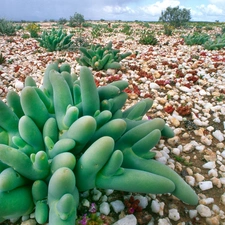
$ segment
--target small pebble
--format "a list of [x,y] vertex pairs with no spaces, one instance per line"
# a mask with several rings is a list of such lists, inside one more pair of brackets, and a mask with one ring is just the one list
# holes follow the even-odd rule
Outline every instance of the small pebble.
[[224,141],[224,137],[223,133],[219,130],[217,130],[212,133],[212,134],[218,141],[223,142]]
[[136,217],[132,214],[131,215],[127,215],[123,218],[112,224],[115,225],[137,225],[137,221]]
[[113,209],[116,213],[118,213],[124,210],[125,206],[123,202],[120,200],[116,200],[111,202],[110,203]]
[[196,208],[198,213],[203,217],[211,217],[212,214],[210,208],[202,204],[199,204]]
[[198,211],[194,209],[190,209],[192,210],[189,210],[189,217],[192,219],[196,217],[197,217],[197,215]]
[[208,190],[212,188],[213,188],[213,186],[212,181],[201,181],[203,182],[199,182],[199,188],[203,191]]
[[174,221],[178,221],[180,219],[180,215],[177,209],[170,209],[169,212],[169,216],[168,214],[169,219],[173,220]]
[[217,166],[216,165],[215,161],[210,161],[212,162],[208,162],[204,164],[203,165],[202,167],[206,169],[213,169]]
[[100,204],[100,208],[99,209],[100,213],[105,214],[103,215],[108,215],[110,212],[110,206],[108,202],[104,202]]

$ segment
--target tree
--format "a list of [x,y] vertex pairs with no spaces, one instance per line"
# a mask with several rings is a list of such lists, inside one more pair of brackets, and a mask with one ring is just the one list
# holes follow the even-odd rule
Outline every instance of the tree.
[[175,27],[179,27],[183,25],[187,22],[190,21],[191,17],[190,10],[186,9],[187,8],[180,9],[178,5],[177,7],[171,8],[173,7],[167,7],[166,10],[161,12],[161,17],[160,15],[159,21],[164,22],[170,23],[170,25]]
[[71,16],[69,22],[69,26],[74,27],[78,27],[78,26],[80,27],[83,22],[85,22],[84,16],[78,13],[75,13],[74,16]]
[[63,18],[59,18],[58,23],[59,25],[63,25],[67,23],[67,19]]

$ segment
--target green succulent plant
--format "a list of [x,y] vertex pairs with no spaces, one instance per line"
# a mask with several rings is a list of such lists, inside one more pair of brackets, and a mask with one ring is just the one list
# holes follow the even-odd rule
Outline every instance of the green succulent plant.
[[0,99],[0,222],[10,219],[15,219],[33,212],[38,223],[43,225],[47,222],[51,225],[74,225],[77,217],[77,208],[79,204],[79,193],[94,188],[111,189],[132,192],[159,194],[170,193],[188,204],[195,205],[198,201],[198,197],[189,185],[174,171],[167,166],[154,159],[155,152],[150,151],[158,142],[162,136],[169,138],[174,136],[173,130],[165,124],[163,119],[157,118],[150,120],[141,119],[154,103],[152,99],[147,98],[122,111],[128,95],[123,90],[128,86],[128,82],[120,80],[97,88],[92,73],[87,67],[81,67],[79,76],[71,73],[71,67],[65,63],[60,66],[56,62],[48,66],[44,74],[43,85],[39,88],[31,77],[26,78],[24,87],[20,95],[14,91],[10,91],[7,96],[7,104]]
[[204,46],[205,49],[210,50],[219,50],[225,47],[225,33],[221,34],[220,34],[213,39],[211,39],[205,42],[203,46]]
[[188,34],[187,36],[183,36],[184,40],[184,42],[188,45],[202,45],[209,40],[210,40],[210,36],[207,34],[205,33],[195,32],[192,34]]
[[120,69],[121,67],[120,63],[119,62],[130,55],[131,55],[131,52],[127,52],[122,54],[119,54],[120,50],[112,48],[112,42],[109,42],[105,47],[101,46],[100,44],[92,45],[89,48],[81,47],[79,49],[81,53],[81,56],[77,58],[77,61],[80,65],[85,66],[91,67],[95,70],[110,69],[108,68],[115,69]]
[[49,32],[46,30],[43,31],[41,36],[38,38],[37,39],[40,44],[40,46],[45,48],[49,51],[51,52],[54,51],[61,51],[69,48],[72,44],[71,37],[74,35],[72,34],[67,34],[66,31],[64,31],[61,29],[56,30],[55,28],[51,28],[53,29]]
[[153,32],[146,30],[148,31],[143,31],[141,34],[139,41],[140,44],[147,45],[153,45],[153,46],[157,44],[158,42],[158,41]]
[[5,35],[10,36],[14,36],[16,33],[16,25],[12,22],[4,19],[0,19],[0,36]]

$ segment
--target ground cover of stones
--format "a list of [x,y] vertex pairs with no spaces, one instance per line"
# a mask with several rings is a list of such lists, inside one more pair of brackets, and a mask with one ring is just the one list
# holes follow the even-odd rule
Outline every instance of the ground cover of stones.
[[[163,195],[158,195],[131,193],[127,193],[116,191],[94,190],[90,191],[89,196],[81,196],[81,207],[85,209],[85,204],[96,203],[97,211],[106,212],[106,208],[100,206],[104,200],[109,203],[110,213],[105,216],[107,222],[104,224],[154,224],[193,225],[197,224],[218,225],[225,225],[225,145],[224,141],[225,133],[225,50],[207,51],[201,46],[186,46],[180,35],[193,31],[193,29],[185,30],[176,30],[172,36],[164,36],[162,25],[150,24],[156,35],[159,43],[155,46],[139,44],[139,37],[138,32],[146,28],[135,23],[131,23],[133,34],[129,36],[119,31],[120,27],[113,33],[103,33],[100,38],[91,39],[91,28],[85,28],[82,34],[83,38],[89,39],[93,43],[107,44],[109,40],[113,42],[113,48],[118,48],[122,52],[132,51],[132,55],[121,62],[122,70],[93,71],[97,85],[102,85],[114,80],[121,79],[128,80],[130,85],[126,90],[129,94],[127,107],[144,98],[149,97],[154,99],[153,106],[146,115],[149,118],[161,117],[174,129],[175,137],[167,140],[162,139],[158,145],[152,150],[157,152],[156,159],[172,168],[190,184],[199,196],[199,203],[195,206],[189,206],[169,194]],[[79,51],[46,52],[45,48],[41,48],[36,40],[31,38],[27,39],[21,38],[25,31],[18,31],[15,37],[0,36],[0,49],[7,62],[0,66],[0,97],[5,100],[6,93],[12,89],[20,91],[26,76],[31,76],[41,85],[43,74],[47,64],[57,60],[69,63],[75,73],[79,73],[79,66],[75,58],[79,56]],[[131,196],[139,200],[143,211],[130,214],[124,199]],[[13,224],[37,224],[30,214],[31,219],[23,217],[23,221],[18,221]],[[42,29],[52,28],[52,24],[41,23]],[[219,33],[221,28],[215,27],[207,33]],[[76,28],[65,27],[68,31]],[[7,221],[1,224],[12,224]],[[120,221],[124,217],[126,222]]]

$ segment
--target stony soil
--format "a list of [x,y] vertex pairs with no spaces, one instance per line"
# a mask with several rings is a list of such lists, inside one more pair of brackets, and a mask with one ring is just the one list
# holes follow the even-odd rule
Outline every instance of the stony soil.
[[[225,50],[207,51],[200,46],[186,46],[180,35],[194,30],[178,30],[171,36],[164,36],[162,26],[150,24],[151,28],[156,31],[158,42],[157,46],[143,45],[138,44],[139,37],[138,32],[146,28],[133,23],[133,35],[128,36],[120,32],[108,33],[99,38],[91,39],[90,28],[86,28],[82,35],[93,42],[105,44],[112,40],[114,48],[119,48],[121,52],[132,51],[132,55],[121,62],[123,68],[119,71],[111,70],[97,72],[93,71],[98,86],[117,79],[125,79],[129,81],[130,85],[126,91],[129,93],[128,106],[148,96],[154,99],[154,104],[147,116],[151,118],[161,117],[175,130],[175,137],[168,140],[163,140],[152,150],[157,152],[156,159],[167,164],[183,177],[193,188],[199,196],[199,205],[194,207],[187,205],[170,195],[142,195],[149,200],[148,206],[140,212],[134,213],[139,224],[164,224],[195,225],[199,224],[216,225],[225,225],[225,146],[224,142],[225,132]],[[0,66],[0,95],[3,100],[10,89],[21,90],[26,76],[32,76],[40,85],[46,65],[56,60],[68,62],[76,73],[80,70],[75,58],[79,55],[79,51],[49,52],[39,46],[37,41],[30,38],[25,40],[21,37],[24,31],[19,31],[17,35],[12,37],[0,37],[0,48],[2,53],[6,58],[6,63]],[[126,209],[118,214],[113,211],[107,216],[108,224],[113,223],[128,213]],[[124,196],[129,193],[114,191],[108,198],[108,202],[118,199],[124,201]],[[153,199],[165,204],[158,212],[154,212],[151,203]],[[180,218],[176,221],[169,216],[169,209],[177,208]],[[210,184],[204,191],[201,187],[200,183],[208,180]],[[201,214],[197,206],[204,205],[206,214]],[[215,27],[210,33],[219,32],[221,28]],[[190,212],[197,212],[195,217],[191,218]],[[29,224],[35,224],[35,220],[29,220]],[[100,206],[101,199],[95,203]],[[49,24],[41,24],[45,27],[49,27]],[[28,224],[27,220],[21,224]],[[1,224],[10,224],[10,222],[5,222]]]

